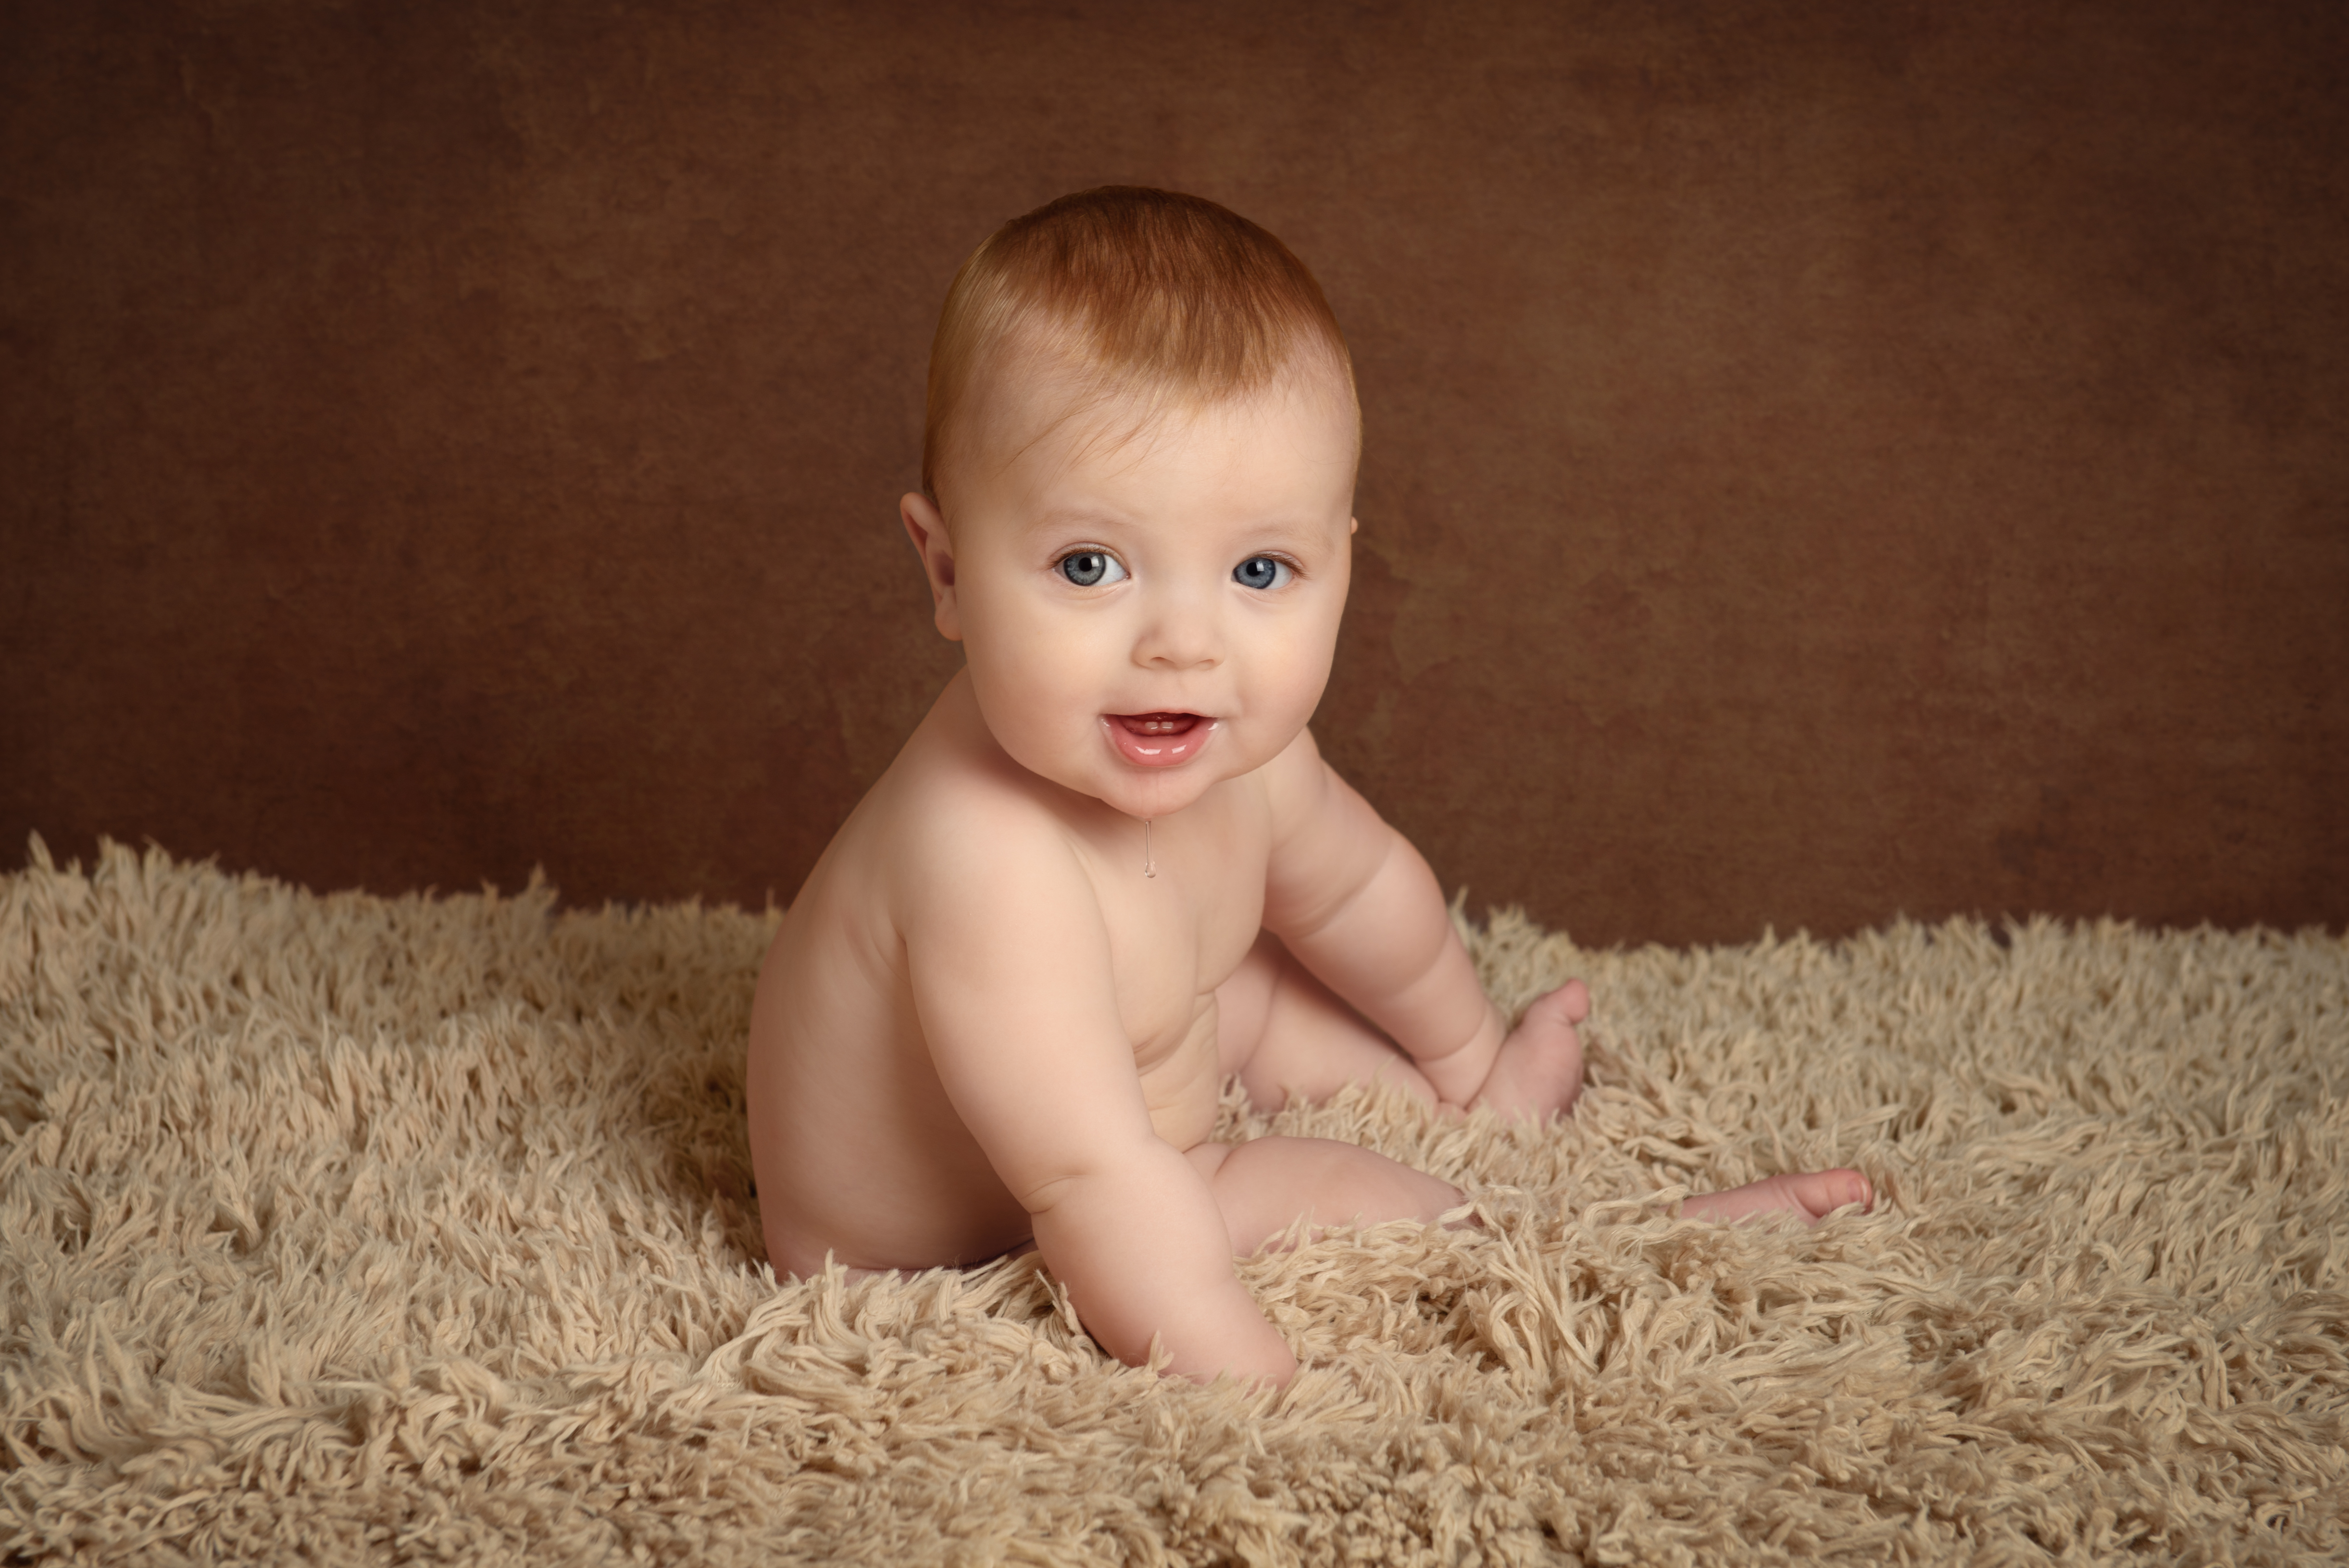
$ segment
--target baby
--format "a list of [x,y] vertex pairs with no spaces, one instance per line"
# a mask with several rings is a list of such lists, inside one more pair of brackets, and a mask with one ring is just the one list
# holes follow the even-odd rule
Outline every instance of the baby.
[[[820,858],[781,925],[758,984],[746,1069],[750,1143],[770,1259],[781,1274],[969,1264],[1034,1245],[1102,1346],[1141,1365],[1156,1337],[1176,1373],[1288,1381],[1296,1364],[1232,1265],[1301,1217],[1315,1224],[1433,1219],[1463,1200],[1450,1184],[1355,1145],[1303,1137],[1213,1141],[1220,1082],[1234,1073],[1259,1106],[1385,1080],[1450,1113],[1483,1105],[1512,1118],[1549,1118],[1578,1093],[1587,990],[1575,981],[1536,1000],[1513,1030],[1482,990],[1427,863],[1321,759],[1307,724],[1325,687],[1348,588],[1360,421],[1347,346],[1315,280],[1277,239],[1211,201],[1157,191],[1113,187],[1064,198],[1003,226],[967,261],[949,291],[930,365],[923,492],[904,496],[900,514],[929,580],[939,633],[964,645],[966,663]],[[1811,1219],[1869,1195],[1857,1171],[1789,1175],[1688,1201],[1683,1212],[1731,1218],[1776,1209]]]

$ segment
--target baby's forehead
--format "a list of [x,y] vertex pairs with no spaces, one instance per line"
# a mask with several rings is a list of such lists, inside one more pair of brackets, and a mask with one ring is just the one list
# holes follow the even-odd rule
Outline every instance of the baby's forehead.
[[1352,424],[1358,419],[1350,377],[1309,355],[1299,354],[1265,386],[1226,390],[1188,386],[1171,378],[1140,376],[1083,363],[1066,355],[1030,351],[992,355],[972,377],[968,413],[958,434],[957,459],[1002,467],[1057,435],[1077,450],[1100,451],[1147,445],[1154,434],[1199,418],[1295,407],[1319,407]]

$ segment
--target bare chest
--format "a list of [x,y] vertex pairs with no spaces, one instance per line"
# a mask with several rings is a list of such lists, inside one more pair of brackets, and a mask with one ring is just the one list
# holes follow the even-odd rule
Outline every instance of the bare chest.
[[1130,853],[1120,856],[1112,843],[1092,868],[1108,932],[1120,1018],[1134,1049],[1137,1068],[1144,1072],[1179,1055],[1195,1054],[1203,1043],[1212,1061],[1214,1037],[1214,992],[1240,965],[1261,928],[1269,841],[1268,818],[1260,802],[1245,798],[1200,803],[1175,819],[1151,824],[1147,841],[1136,823]]

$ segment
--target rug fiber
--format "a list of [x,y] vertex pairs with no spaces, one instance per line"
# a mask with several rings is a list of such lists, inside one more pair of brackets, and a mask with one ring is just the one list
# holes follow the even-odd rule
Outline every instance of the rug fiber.
[[[1405,1100],[1367,1091],[1263,1118],[1226,1099],[1226,1137],[1287,1130],[1356,1139],[1464,1185],[1483,1228],[1380,1227],[1249,1260],[1243,1273],[1306,1367],[1282,1395],[1168,1381],[1104,1357],[1031,1262],[883,1281],[778,1283],[765,1270],[741,1124],[740,1042],[771,916],[694,906],[567,912],[543,885],[509,896],[321,896],[109,844],[93,872],[54,865],[36,840],[27,869],[0,881],[0,1555],[56,1562],[1009,1563],[2318,1563],[2349,1551],[2349,944],[2323,933],[2149,933],[2118,925],[1899,924],[1835,944],[1777,938],[1729,949],[1587,953],[1504,912],[1471,935],[1487,985],[1506,1007],[1575,973],[1595,992],[1588,1091],[1569,1120],[1546,1130],[1432,1123]],[[1870,1172],[1883,1202],[1808,1233],[1674,1219],[1674,1197],[1785,1169],[1848,1163]]]

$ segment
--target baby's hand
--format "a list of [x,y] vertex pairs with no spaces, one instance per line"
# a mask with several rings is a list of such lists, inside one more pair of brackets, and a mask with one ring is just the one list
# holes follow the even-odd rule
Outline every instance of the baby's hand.
[[1506,1036],[1472,1105],[1490,1108],[1508,1118],[1539,1121],[1568,1109],[1578,1094],[1582,1080],[1582,1053],[1576,1026],[1589,1015],[1588,991],[1580,980],[1574,980],[1534,1000],[1515,1029]]

